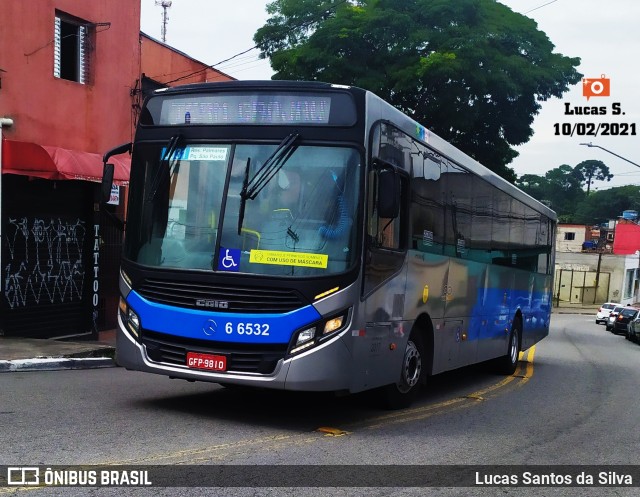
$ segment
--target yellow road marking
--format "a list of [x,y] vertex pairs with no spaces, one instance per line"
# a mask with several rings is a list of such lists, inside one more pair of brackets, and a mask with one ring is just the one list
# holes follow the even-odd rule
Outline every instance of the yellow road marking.
[[317,429],[318,432],[325,433],[325,436],[341,436],[349,434],[349,432],[340,429],[328,427],[321,427]]

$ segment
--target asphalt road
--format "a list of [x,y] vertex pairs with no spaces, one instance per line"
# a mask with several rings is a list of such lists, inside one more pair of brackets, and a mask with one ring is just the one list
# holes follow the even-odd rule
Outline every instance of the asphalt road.
[[[235,465],[437,465],[449,472],[443,482],[453,482],[450,472],[458,471],[465,482],[464,470],[479,469],[481,479],[499,469],[484,465],[523,465],[502,471],[522,479],[521,470],[538,467],[543,474],[558,470],[559,465],[588,466],[588,471],[610,470],[609,465],[634,465],[640,436],[637,400],[640,381],[640,347],[608,332],[587,315],[554,315],[551,335],[525,354],[514,377],[496,376],[481,365],[438,376],[413,407],[402,411],[382,411],[368,394],[341,398],[320,394],[292,394],[224,389],[216,384],[192,383],[117,368],[77,371],[11,373],[0,376],[0,465],[28,466],[81,465]],[[640,481],[632,481],[636,487],[574,488],[552,486],[543,488],[489,487],[474,484],[474,488],[395,488],[374,478],[376,488],[273,488],[251,479],[256,473],[247,470],[247,487],[208,489],[187,488],[147,489],[100,488],[30,489],[29,495],[451,495],[636,495]],[[0,494],[21,494],[26,490],[0,487]]]

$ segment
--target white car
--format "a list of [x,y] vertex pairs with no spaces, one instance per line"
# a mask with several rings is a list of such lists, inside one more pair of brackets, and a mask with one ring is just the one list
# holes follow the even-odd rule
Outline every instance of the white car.
[[621,303],[607,302],[601,306],[597,312],[595,320],[596,324],[607,324],[608,317],[613,309],[617,306],[621,306]]

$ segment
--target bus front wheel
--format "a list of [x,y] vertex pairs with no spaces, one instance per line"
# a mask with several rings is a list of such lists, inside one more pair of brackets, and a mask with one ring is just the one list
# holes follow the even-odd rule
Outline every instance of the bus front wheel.
[[417,331],[413,331],[410,336],[405,349],[399,378],[397,382],[386,386],[381,389],[383,406],[388,409],[400,409],[408,407],[413,403],[420,389],[425,373],[425,357],[424,346],[420,335]]

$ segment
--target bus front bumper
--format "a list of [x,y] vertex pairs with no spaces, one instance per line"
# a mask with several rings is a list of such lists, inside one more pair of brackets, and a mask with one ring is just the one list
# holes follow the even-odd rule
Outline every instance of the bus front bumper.
[[338,335],[325,343],[291,358],[280,359],[271,374],[207,371],[189,368],[185,365],[173,364],[151,360],[144,345],[136,340],[125,328],[119,315],[116,339],[116,362],[119,366],[132,370],[153,373],[181,379],[248,386],[253,387],[297,391],[350,391],[352,357],[344,341],[345,334]]

